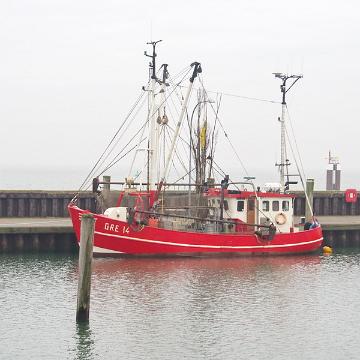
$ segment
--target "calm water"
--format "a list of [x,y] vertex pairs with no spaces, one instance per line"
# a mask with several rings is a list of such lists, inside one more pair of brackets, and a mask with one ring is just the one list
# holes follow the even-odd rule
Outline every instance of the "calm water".
[[203,259],[199,258],[155,259],[94,259],[90,326],[76,326],[75,319],[77,276],[77,258],[72,256],[40,255],[0,255],[0,359],[295,359],[360,359],[360,253],[339,253],[331,256],[275,257]]

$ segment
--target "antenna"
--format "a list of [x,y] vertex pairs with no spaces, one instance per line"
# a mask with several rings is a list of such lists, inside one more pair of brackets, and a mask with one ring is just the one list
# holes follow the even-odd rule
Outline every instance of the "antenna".
[[147,51],[144,51],[144,55],[151,58],[152,60],[149,65],[149,67],[151,71],[151,79],[156,79],[157,81],[156,72],[156,60],[155,60],[157,55],[156,52],[156,45],[163,40],[157,40],[159,41],[155,41],[147,42],[147,45],[152,45],[152,53],[151,55],[147,54]]
[[[303,78],[303,75],[289,75],[282,73],[276,72],[272,74],[276,77],[274,78],[278,78],[282,80],[282,84],[280,86],[281,91],[283,95],[282,96],[282,104],[286,104],[285,98],[285,94],[290,90],[299,79]],[[290,79],[294,79],[294,80],[290,86],[286,89],[286,81]]]

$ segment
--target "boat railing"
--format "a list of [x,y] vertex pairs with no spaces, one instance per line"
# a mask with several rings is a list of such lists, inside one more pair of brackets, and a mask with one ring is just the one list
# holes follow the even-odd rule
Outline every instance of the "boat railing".
[[[133,221],[135,214],[137,213],[145,215],[149,218],[155,218],[159,220],[158,223],[159,227],[175,230],[182,231],[213,233],[252,234],[261,229],[270,229],[272,225],[258,224],[253,224],[231,220],[226,220],[214,218],[206,218],[177,214],[172,214],[161,212],[138,210],[130,208],[128,217],[130,222]],[[146,226],[146,221],[143,222]]]
[[[111,185],[116,185],[120,186],[120,191],[131,190],[136,190],[139,188],[143,188],[149,185],[147,182],[138,182],[130,181],[132,182],[122,181],[101,181],[97,178],[93,178],[93,192],[97,192],[99,185],[105,185],[109,190]],[[189,188],[193,188],[192,192],[198,192],[194,189],[198,188],[205,190],[204,189],[217,187],[221,187],[223,185],[220,183],[202,184],[180,183],[176,182],[174,183],[166,183],[162,184],[164,189],[167,191],[188,191]],[[256,192],[255,186],[252,182],[244,181],[238,181],[234,182],[229,182],[228,185],[232,185],[236,186],[240,185],[245,186],[249,186]],[[158,183],[155,183],[155,187],[159,185]]]

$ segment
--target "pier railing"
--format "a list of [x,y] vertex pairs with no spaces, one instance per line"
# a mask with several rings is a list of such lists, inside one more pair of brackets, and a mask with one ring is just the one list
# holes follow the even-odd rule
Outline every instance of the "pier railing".
[[[74,195],[74,192],[66,191],[0,191],[0,217],[69,217],[67,207]],[[84,192],[79,195],[79,201],[78,203],[80,207],[94,211],[96,207],[95,196],[92,192]]]
[[[313,211],[316,216],[353,216],[360,215],[360,198],[358,198],[356,202],[352,203],[345,202],[345,191],[315,191],[313,201]],[[306,201],[303,193],[296,193],[297,197],[295,198],[294,209],[294,214],[297,216],[303,216],[305,213],[305,203]]]

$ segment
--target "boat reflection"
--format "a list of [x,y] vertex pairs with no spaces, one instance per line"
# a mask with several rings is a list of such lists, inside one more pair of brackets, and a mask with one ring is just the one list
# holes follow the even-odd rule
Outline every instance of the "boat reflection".
[[96,307],[106,317],[110,303],[115,303],[120,317],[125,311],[134,317],[143,319],[141,325],[148,328],[149,333],[155,327],[162,328],[164,323],[172,324],[175,318],[187,322],[190,331],[196,333],[204,331],[210,326],[216,326],[232,312],[234,319],[250,318],[249,307],[261,308],[270,301],[277,308],[289,307],[293,302],[293,285],[307,273],[318,270],[322,258],[318,255],[279,257],[192,258],[95,258],[93,264],[93,287]]
[[161,258],[95,258],[93,262],[93,273],[100,276],[105,275],[108,277],[116,276],[122,274],[131,274],[135,276],[137,274],[143,278],[143,274],[154,275],[168,274],[182,272],[205,272],[210,275],[216,273],[227,273],[236,276],[242,277],[265,268],[269,271],[274,270],[285,270],[294,266],[301,267],[313,266],[319,264],[322,258],[319,255],[301,255],[297,256],[270,256],[266,257],[262,256],[246,257],[218,257],[214,258],[206,257],[201,257],[197,258],[191,257]]

